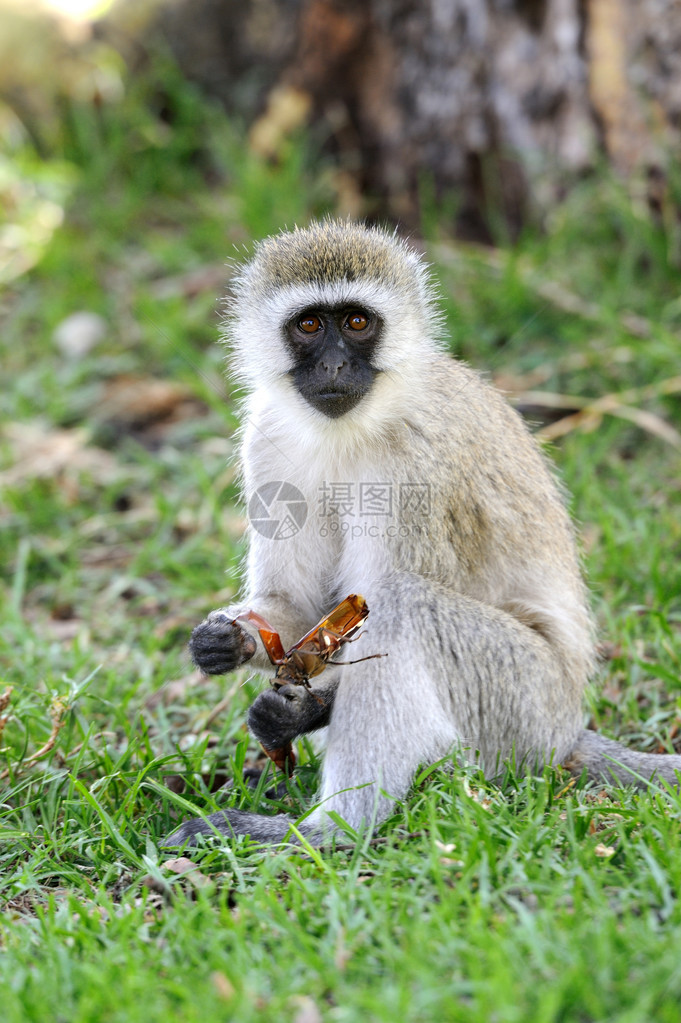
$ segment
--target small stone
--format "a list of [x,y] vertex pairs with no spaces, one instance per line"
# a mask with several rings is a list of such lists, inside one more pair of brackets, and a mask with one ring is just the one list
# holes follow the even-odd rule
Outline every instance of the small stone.
[[107,325],[103,318],[97,314],[87,311],[79,311],[69,316],[60,322],[53,332],[53,340],[58,349],[68,358],[77,359],[82,357],[94,348],[106,335]]

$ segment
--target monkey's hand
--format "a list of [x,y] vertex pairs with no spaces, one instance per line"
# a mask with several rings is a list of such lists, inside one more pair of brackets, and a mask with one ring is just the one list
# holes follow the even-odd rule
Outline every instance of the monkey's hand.
[[257,648],[256,640],[239,624],[234,622],[225,611],[214,611],[192,631],[189,643],[190,653],[194,662],[205,674],[214,675],[226,674],[252,658]]
[[285,746],[297,736],[322,728],[329,723],[336,685],[329,685],[319,694],[314,694],[301,685],[285,684],[277,690],[269,689],[260,693],[250,708],[248,714],[248,725],[251,732],[266,749],[277,749]]

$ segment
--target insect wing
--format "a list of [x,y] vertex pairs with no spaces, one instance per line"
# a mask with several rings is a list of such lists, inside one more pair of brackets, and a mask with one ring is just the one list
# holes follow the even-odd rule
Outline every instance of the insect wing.
[[343,638],[350,638],[359,628],[370,612],[365,600],[361,595],[351,594],[334,609],[324,621],[320,623],[320,627],[334,632]]
[[255,611],[250,610],[237,616],[235,621],[243,621],[248,622],[257,628],[268,656],[272,664],[280,664],[285,660],[286,655],[279,635],[265,619]]
[[325,617],[321,620],[299,641],[287,652],[286,657],[293,651],[307,647],[320,653],[327,651],[329,656],[337,650],[342,640],[349,638],[355,633],[369,613],[366,602],[362,596],[357,594],[351,594],[340,603]]

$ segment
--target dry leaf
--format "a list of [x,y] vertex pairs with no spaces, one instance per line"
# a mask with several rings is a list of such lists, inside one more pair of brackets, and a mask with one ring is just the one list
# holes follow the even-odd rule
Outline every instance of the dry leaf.
[[213,294],[224,291],[230,268],[223,263],[218,264],[208,264],[202,267],[177,275],[160,279],[154,282],[149,286],[149,290],[153,297],[159,299],[164,299],[176,297],[191,298],[201,293],[207,292]]
[[273,159],[277,157],[283,143],[290,134],[306,122],[312,106],[312,97],[308,93],[290,86],[278,85],[269,94],[265,111],[254,123],[249,133],[249,143],[251,151],[266,159]]
[[98,482],[106,483],[116,478],[120,473],[117,461],[109,452],[88,444],[88,432],[83,429],[60,430],[35,423],[8,423],[4,429],[4,435],[9,442],[14,464],[9,468],[0,473],[0,486],[16,486],[32,479],[63,477],[67,479],[76,477],[85,471]]
[[3,693],[0,693],[0,742],[2,739],[2,735],[5,727],[10,718],[10,714],[4,714],[3,712],[8,707],[13,689],[13,687],[6,687]]
[[289,777],[293,774],[296,764],[296,758],[291,741],[286,746],[268,749],[261,744],[263,750],[268,758],[272,760],[279,771],[286,773]]
[[[61,697],[53,697],[50,710],[51,724],[51,732],[45,744],[29,757],[16,763],[13,769],[8,768],[0,773],[0,781],[4,780],[9,777],[12,773],[16,776],[32,766],[40,760],[45,758],[54,748],[60,731],[65,723],[64,717],[71,707]],[[2,699],[9,698],[11,687],[3,695]],[[7,718],[1,719],[4,728]]]
[[103,390],[96,410],[99,420],[130,428],[140,428],[159,421],[176,420],[184,418],[188,411],[188,404],[195,413],[198,402],[187,388],[173,381],[127,374],[123,374],[108,381]]
[[182,702],[185,698],[188,691],[205,683],[205,674],[197,669],[178,679],[167,682],[148,696],[144,702],[145,709],[153,709],[162,704],[167,705]]
[[291,998],[291,1005],[297,1008],[292,1018],[292,1023],[321,1023],[322,1017],[319,1009],[312,999],[307,996],[298,995]]
[[227,1001],[232,999],[235,993],[235,988],[229,979],[221,971],[213,971],[210,976],[211,981],[218,994],[223,1000]]
[[658,415],[637,406],[641,403],[662,396],[681,392],[681,375],[639,388],[632,388],[619,393],[610,393],[597,398],[540,391],[526,391],[514,395],[514,403],[522,405],[529,405],[555,409],[578,410],[537,431],[536,436],[545,440],[554,440],[578,428],[584,430],[595,429],[606,414],[629,420],[638,427],[681,449],[681,433]]
[[4,711],[8,705],[10,701],[11,694],[14,688],[8,685],[0,696],[0,712]]
[[161,865],[162,869],[181,876],[183,880],[189,881],[192,886],[196,888],[202,888],[211,884],[210,878],[201,872],[196,864],[187,857],[182,856],[177,858],[167,860]]

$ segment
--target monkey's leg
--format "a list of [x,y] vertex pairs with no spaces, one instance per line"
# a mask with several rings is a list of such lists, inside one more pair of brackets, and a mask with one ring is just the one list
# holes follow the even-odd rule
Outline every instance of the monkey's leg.
[[366,635],[367,653],[389,652],[389,657],[344,668],[330,722],[319,806],[305,823],[324,834],[328,827],[328,811],[335,811],[355,829],[379,821],[389,813],[395,800],[404,797],[419,763],[430,763],[446,755],[457,742],[489,775],[495,775],[509,756],[534,765],[554,757],[558,761],[570,751],[581,728],[581,682],[567,677],[560,655],[542,636],[504,612],[410,575],[400,575],[365,595],[373,614]]
[[[319,806],[301,825],[300,831],[313,842],[322,841],[335,827],[327,812],[336,811],[353,829],[374,825],[389,813],[395,800],[404,797],[419,763],[430,763],[446,755],[456,742],[479,754],[484,769],[493,774],[508,755],[542,761],[554,754],[558,760],[570,752],[581,729],[580,684],[566,677],[560,657],[547,640],[507,614],[409,575],[392,575],[389,580],[364,591],[373,617],[365,638],[365,653],[389,653],[388,657],[343,667],[330,719]],[[283,816],[270,818],[230,810],[184,823],[167,842],[176,845],[201,833],[249,834],[256,841],[277,842],[286,836],[291,820]]]

